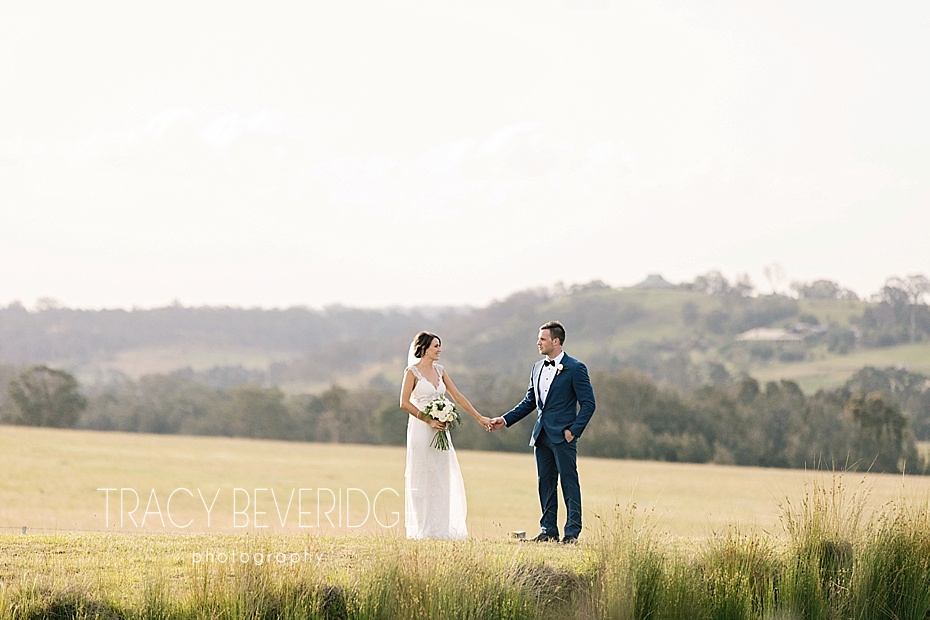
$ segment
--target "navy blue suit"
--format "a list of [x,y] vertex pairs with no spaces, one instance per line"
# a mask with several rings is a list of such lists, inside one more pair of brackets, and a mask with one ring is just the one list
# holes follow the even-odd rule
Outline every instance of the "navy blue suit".
[[[539,380],[544,360],[538,361],[533,367],[527,392],[523,400],[502,417],[508,427],[532,413],[537,414],[530,442],[534,449],[536,459],[540,502],[542,513],[540,523],[542,533],[558,537],[557,511],[558,507],[557,487],[561,478],[562,493],[568,512],[564,530],[565,536],[577,538],[581,530],[581,496],[577,468],[577,444],[595,409],[595,400],[586,365],[564,353],[560,368],[554,376],[544,403],[540,407]],[[576,439],[568,443],[564,436],[567,428]]]

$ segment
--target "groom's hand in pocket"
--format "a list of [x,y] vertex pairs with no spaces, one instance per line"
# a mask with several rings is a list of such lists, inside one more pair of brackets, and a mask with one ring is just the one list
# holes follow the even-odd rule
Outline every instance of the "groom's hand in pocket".
[[574,436],[569,429],[565,429],[564,432],[564,436],[567,442],[570,443],[574,440]]

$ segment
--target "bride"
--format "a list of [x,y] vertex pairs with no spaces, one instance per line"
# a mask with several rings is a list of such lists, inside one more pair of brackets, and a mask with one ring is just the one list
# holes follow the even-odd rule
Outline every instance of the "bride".
[[441,339],[430,332],[420,332],[411,344],[400,397],[400,407],[411,415],[408,419],[405,482],[405,522],[407,538],[431,538],[460,539],[468,536],[465,521],[467,511],[464,484],[454,448],[451,444],[448,450],[440,450],[431,445],[438,431],[446,431],[447,425],[426,415],[423,411],[431,401],[448,393],[459,407],[471,414],[483,427],[487,427],[491,419],[480,414],[458,390],[447,372],[437,363],[441,352]]

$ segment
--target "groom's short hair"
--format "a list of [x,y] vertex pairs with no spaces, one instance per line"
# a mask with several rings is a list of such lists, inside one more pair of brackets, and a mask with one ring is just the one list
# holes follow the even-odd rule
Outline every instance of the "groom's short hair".
[[560,346],[564,345],[565,339],[565,329],[559,321],[550,321],[539,327],[540,331],[545,330],[550,330],[550,337],[559,339]]

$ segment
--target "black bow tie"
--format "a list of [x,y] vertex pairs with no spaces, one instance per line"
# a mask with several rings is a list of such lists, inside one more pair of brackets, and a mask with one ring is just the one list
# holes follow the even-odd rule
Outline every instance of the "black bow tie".
[[549,366],[555,366],[555,360],[545,360],[544,363],[544,367]]

